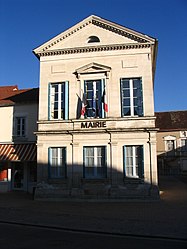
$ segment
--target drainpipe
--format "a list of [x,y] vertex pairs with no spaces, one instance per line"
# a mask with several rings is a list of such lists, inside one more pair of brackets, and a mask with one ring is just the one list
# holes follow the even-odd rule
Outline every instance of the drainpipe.
[[71,141],[70,145],[72,145],[72,168],[71,173],[72,171],[71,182],[71,186],[72,184],[71,189],[73,186],[73,170],[74,160],[74,156],[73,143],[73,134],[69,132],[68,132],[70,136],[71,134]]
[[112,144],[111,131],[110,133],[107,129],[106,131],[109,135],[110,137],[109,138],[110,152],[110,177],[111,187],[112,185]]
[[151,134],[149,130],[147,130],[149,135],[148,142],[149,146],[149,150],[150,162],[150,177],[151,189],[152,187],[152,181],[153,183],[152,176],[152,165],[151,152]]

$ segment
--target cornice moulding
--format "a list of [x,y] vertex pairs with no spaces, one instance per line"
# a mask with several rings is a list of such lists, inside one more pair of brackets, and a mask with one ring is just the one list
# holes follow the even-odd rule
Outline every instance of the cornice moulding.
[[54,50],[50,50],[38,52],[37,55],[38,57],[49,56],[59,55],[74,54],[86,53],[93,52],[113,51],[118,50],[136,49],[149,48],[149,47],[154,44],[148,43],[140,43],[136,44],[126,44],[110,45],[92,46],[88,47],[84,47],[70,48]]

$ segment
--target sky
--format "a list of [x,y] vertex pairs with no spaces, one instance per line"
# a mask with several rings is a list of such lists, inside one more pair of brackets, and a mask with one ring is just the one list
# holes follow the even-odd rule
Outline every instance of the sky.
[[187,110],[187,0],[0,0],[0,86],[14,85],[18,85],[19,89],[39,87],[39,61],[31,51],[35,48],[89,16],[93,14],[121,25],[148,35],[158,39],[158,51],[154,91],[155,111],[164,111]]

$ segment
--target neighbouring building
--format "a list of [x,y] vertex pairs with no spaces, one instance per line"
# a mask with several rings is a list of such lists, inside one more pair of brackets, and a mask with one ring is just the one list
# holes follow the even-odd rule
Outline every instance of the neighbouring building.
[[158,197],[157,177],[156,136],[153,93],[157,51],[157,40],[151,37],[96,16],[92,15],[33,50],[34,53],[40,61],[40,82],[39,105],[39,115],[37,137],[37,176],[38,182],[34,198],[105,198],[109,199],[122,198],[141,198]]
[[159,129],[157,136],[157,145],[158,165],[159,175],[176,175],[187,174],[187,111],[170,111],[166,112],[155,112],[156,118],[156,125]]
[[36,184],[37,165],[36,148],[36,136],[34,133],[37,129],[38,107],[38,88],[29,89],[25,89],[19,90],[17,86],[4,86],[0,87],[0,118],[1,122],[0,137],[0,192],[5,192],[13,190],[21,190],[26,191],[32,193],[33,188]]

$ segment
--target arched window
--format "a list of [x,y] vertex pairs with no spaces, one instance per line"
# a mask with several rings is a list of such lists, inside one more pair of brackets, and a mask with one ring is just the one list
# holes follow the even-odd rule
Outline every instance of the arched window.
[[89,37],[87,42],[90,43],[96,42],[100,42],[100,39],[96,36],[91,36]]

